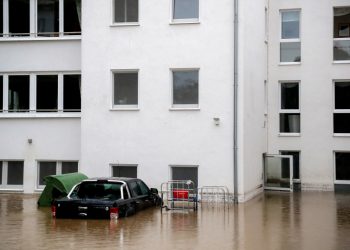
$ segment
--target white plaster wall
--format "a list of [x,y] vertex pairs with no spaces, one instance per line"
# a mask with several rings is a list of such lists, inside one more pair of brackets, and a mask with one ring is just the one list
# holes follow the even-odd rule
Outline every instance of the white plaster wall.
[[251,198],[261,191],[262,184],[263,158],[263,153],[266,152],[266,133],[265,118],[264,114],[265,110],[265,87],[264,82],[267,78],[267,48],[265,42],[265,0],[256,1],[248,0],[239,2],[239,19],[240,23],[239,30],[239,104],[239,116],[238,120],[239,124],[239,174],[240,178],[239,197],[240,202]]
[[[82,91],[83,96],[82,137],[82,169],[90,176],[111,176],[109,164],[138,164],[138,176],[151,186],[160,187],[160,184],[170,178],[170,165],[198,165],[199,185],[227,185],[232,192],[233,184],[233,5],[233,1],[228,0],[216,1],[206,0],[200,1],[200,24],[169,25],[171,1],[158,1],[154,0],[140,1],[140,26],[110,27],[112,18],[111,7],[112,1],[98,1],[88,0],[83,2],[82,75],[84,84]],[[171,77],[170,68],[193,68],[199,68],[199,95],[200,111],[170,111],[171,97]],[[111,111],[112,97],[112,78],[111,69],[139,69],[139,111]],[[220,126],[214,126],[213,117],[220,117]]]
[[[338,79],[350,79],[350,64],[333,64],[333,6],[350,6],[350,0],[336,0],[332,1],[322,0],[311,0],[307,1],[297,0],[284,1],[270,0],[269,51],[269,134],[268,138],[269,148],[269,153],[277,153],[281,150],[301,150],[300,167],[300,175],[303,188],[332,189],[334,180],[334,150],[350,150],[350,138],[333,137],[333,111],[334,107],[333,80]],[[280,104],[278,82],[283,80],[300,80],[300,88],[301,132],[300,137],[282,137],[278,136],[279,126],[279,120],[278,113]],[[279,66],[279,50],[280,22],[279,10],[301,8],[301,64],[292,66]]]

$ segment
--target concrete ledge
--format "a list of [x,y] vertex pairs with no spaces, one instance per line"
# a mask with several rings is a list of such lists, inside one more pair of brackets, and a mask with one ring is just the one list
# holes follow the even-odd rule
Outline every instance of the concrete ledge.
[[321,184],[309,183],[302,183],[301,186],[301,190],[304,191],[334,191],[334,185],[332,184],[325,184],[319,183]]

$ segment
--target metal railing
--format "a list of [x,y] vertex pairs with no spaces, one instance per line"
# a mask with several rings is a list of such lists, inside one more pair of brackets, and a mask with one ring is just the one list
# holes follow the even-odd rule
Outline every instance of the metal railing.
[[229,190],[226,186],[204,186],[198,189],[198,191],[201,205],[205,204],[212,205],[216,205],[223,204],[225,208],[228,204],[233,201],[233,197],[230,195]]

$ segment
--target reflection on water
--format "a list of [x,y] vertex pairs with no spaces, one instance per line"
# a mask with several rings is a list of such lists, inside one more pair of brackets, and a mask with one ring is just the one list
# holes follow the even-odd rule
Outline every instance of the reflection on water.
[[159,208],[149,209],[128,218],[122,218],[117,221],[101,220],[85,220],[55,219],[51,218],[50,208],[36,208],[37,195],[0,194],[0,249],[147,249],[270,249],[328,249],[350,249],[350,195],[321,192],[286,193],[268,192],[244,204],[235,205],[228,208],[208,206],[199,207],[198,212],[171,212],[163,210],[162,215]]

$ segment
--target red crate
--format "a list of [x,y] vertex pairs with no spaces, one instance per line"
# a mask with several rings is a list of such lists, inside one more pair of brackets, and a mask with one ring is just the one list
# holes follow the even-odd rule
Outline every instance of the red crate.
[[176,189],[174,190],[173,191],[173,198],[176,199],[188,199],[189,195],[189,191],[188,190],[180,189]]

